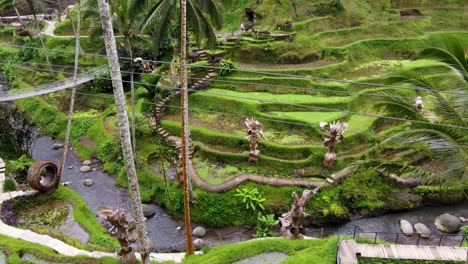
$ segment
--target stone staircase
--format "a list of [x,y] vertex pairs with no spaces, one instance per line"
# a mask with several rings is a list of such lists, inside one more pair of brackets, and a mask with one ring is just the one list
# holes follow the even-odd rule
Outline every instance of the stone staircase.
[[[167,130],[160,125],[160,121],[161,121],[163,117],[164,111],[173,97],[181,95],[181,88],[174,88],[172,92],[158,103],[156,104],[155,108],[155,112],[150,121],[151,126],[154,130],[160,137],[165,139],[167,143],[175,148],[180,148],[181,138],[176,136],[172,136]],[[218,76],[217,70],[213,68],[208,68],[206,73],[203,77],[199,78],[195,78],[191,77],[196,81],[191,82],[188,88],[188,93],[193,93],[205,88],[209,86],[212,79]],[[214,66],[212,63],[206,50],[199,50],[198,53],[200,59],[208,61],[208,66]],[[191,159],[194,151],[194,146],[190,144],[189,151],[189,156]]]

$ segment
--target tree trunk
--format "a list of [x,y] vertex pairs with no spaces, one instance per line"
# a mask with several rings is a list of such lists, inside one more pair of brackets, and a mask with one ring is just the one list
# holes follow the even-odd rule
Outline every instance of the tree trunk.
[[181,113],[182,115],[181,119],[182,127],[181,135],[183,176],[184,180],[184,204],[185,224],[185,228],[188,254],[191,255],[194,253],[193,249],[190,218],[189,197],[189,181],[188,177],[189,159],[189,141],[188,118],[188,101],[187,78],[186,51],[187,30],[186,11],[186,0],[181,0],[181,33],[180,52],[181,56],[180,60],[181,64],[181,105],[182,109]]
[[115,40],[109,7],[107,0],[98,0],[99,8],[104,35],[105,45],[109,63],[111,76],[113,87],[116,106],[119,119],[119,125],[121,140],[123,154],[127,171],[128,184],[129,188],[129,194],[132,202],[133,216],[136,222],[140,247],[140,252],[143,263],[149,263],[150,243],[147,236],[140,196],[139,185],[137,177],[133,154],[131,145],[130,132],[121,75],[120,68]]
[[32,14],[33,15],[35,24],[39,33],[39,37],[41,44],[46,60],[49,70],[52,70],[49,59],[47,50],[42,36],[42,32],[40,24],[37,18],[35,9],[32,1],[28,1],[28,6],[29,4],[30,11]]
[[58,174],[60,176],[62,176],[63,169],[65,165],[67,153],[68,151],[69,141],[72,122],[74,108],[75,98],[77,86],[77,79],[79,62],[80,44],[80,21],[81,23],[80,14],[80,5],[81,1],[79,0],[77,4],[78,8],[77,31],[75,31],[75,57],[74,72],[73,77],[74,85],[72,89],[68,119],[64,147],[60,164]]
[[135,116],[135,98],[134,79],[133,58],[133,54],[131,42],[129,36],[125,37],[127,44],[127,49],[129,54],[130,60],[130,75],[131,97],[131,129],[132,143],[132,147],[136,165],[137,167],[141,167],[140,166],[139,160],[137,155],[136,138],[136,134],[135,129],[136,131]]
[[18,10],[14,5],[14,9],[16,13],[18,19],[21,24],[24,25],[24,23]]

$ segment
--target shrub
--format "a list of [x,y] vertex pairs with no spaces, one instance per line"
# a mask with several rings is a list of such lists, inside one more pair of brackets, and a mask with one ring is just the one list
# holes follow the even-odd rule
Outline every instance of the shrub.
[[9,173],[14,173],[16,174],[15,179],[18,183],[22,183],[26,181],[28,172],[30,166],[34,164],[34,160],[28,156],[24,154],[21,157],[15,161],[9,161],[7,164],[7,169]]
[[266,200],[261,193],[259,193],[257,188],[242,188],[240,189],[236,189],[236,193],[235,196],[240,198],[242,202],[245,206],[245,209],[250,209],[254,211],[258,209],[264,210],[265,209],[263,205],[263,204]]
[[230,74],[233,69],[235,68],[233,63],[232,60],[228,59],[223,59],[220,63],[220,68],[219,73],[221,76],[225,76]]
[[262,215],[260,213],[257,219],[256,234],[253,236],[257,238],[264,237],[268,237],[273,235],[271,228],[279,223],[279,220],[276,220],[274,214]]
[[3,186],[3,190],[6,192],[16,191],[17,190],[16,183],[15,184],[14,180],[10,179],[6,179],[4,182]]

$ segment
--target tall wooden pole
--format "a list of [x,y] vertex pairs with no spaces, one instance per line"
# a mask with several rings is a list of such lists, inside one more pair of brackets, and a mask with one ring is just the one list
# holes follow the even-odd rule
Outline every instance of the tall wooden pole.
[[189,255],[194,254],[192,239],[190,218],[189,197],[189,188],[188,175],[189,159],[188,154],[189,140],[188,136],[189,132],[188,127],[188,100],[187,77],[186,53],[187,41],[187,32],[186,9],[186,0],[181,0],[180,7],[181,5],[181,42],[180,40],[181,58],[180,60],[181,64],[181,109],[182,107],[181,116],[181,120],[182,126],[181,130],[182,160],[184,187],[184,212],[185,228],[187,244],[187,250]]

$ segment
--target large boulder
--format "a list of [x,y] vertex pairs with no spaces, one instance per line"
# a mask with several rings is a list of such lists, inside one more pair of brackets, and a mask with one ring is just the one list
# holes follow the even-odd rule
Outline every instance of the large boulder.
[[455,233],[459,231],[462,224],[459,218],[455,216],[448,214],[442,214],[435,219],[434,224],[438,230],[443,232],[450,233]]
[[401,220],[400,221],[400,228],[403,233],[408,236],[411,236],[414,232],[413,226],[412,226],[410,222],[404,219],[403,219]]
[[91,171],[91,167],[89,166],[84,165],[86,166],[81,166],[80,168],[80,172],[87,172]]
[[142,204],[143,211],[143,215],[148,218],[154,215],[155,215],[156,211],[156,206],[152,204]]
[[431,233],[431,232],[427,226],[421,223],[418,223],[414,225],[414,228],[417,234],[418,234],[423,238],[429,238]]
[[93,180],[88,178],[89,179],[84,179],[86,180],[82,183],[86,186],[91,186],[93,184]]
[[203,227],[199,226],[197,227],[193,230],[192,235],[197,237],[201,237],[205,236],[206,232],[206,229]]

